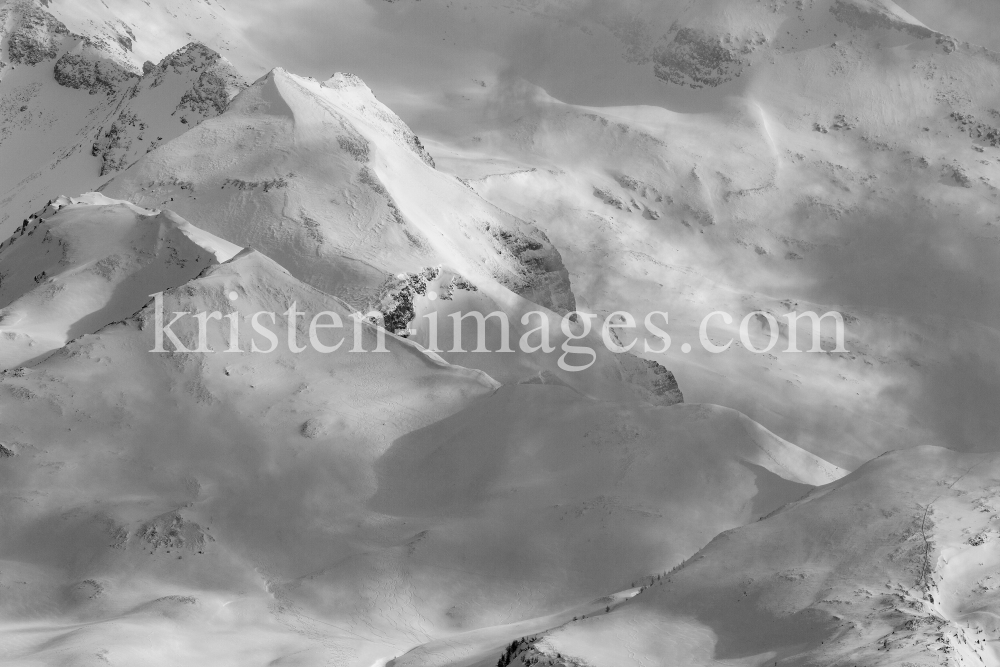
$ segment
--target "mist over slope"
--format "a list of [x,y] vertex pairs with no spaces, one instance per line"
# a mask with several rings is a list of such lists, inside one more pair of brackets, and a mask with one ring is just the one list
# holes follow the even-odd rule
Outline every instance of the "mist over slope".
[[[921,15],[919,2],[844,0],[661,2],[354,0],[330,7],[185,0],[152,3],[9,0],[0,5],[0,653],[4,664],[405,665],[1000,665],[995,546],[998,418],[1000,56]],[[671,340],[623,327],[608,335],[599,323],[659,313]],[[831,320],[790,330],[788,314],[841,312],[847,351],[839,351]],[[552,351],[499,350],[542,323],[551,331]],[[174,319],[165,352],[158,312]],[[464,313],[498,313],[481,327]]]
[[10,0],[0,9],[3,25],[1,38],[8,48],[0,73],[0,113],[3,123],[0,146],[8,157],[0,167],[0,230],[7,234],[21,224],[21,219],[64,191],[75,195],[98,189],[108,174],[125,168],[145,153],[183,133],[187,128],[221,112],[245,82],[225,59],[203,45],[193,43],[164,54],[157,62],[135,60],[127,27],[113,39],[104,33],[76,34],[38,3],[27,0]]
[[849,664],[890,665],[993,664],[997,657],[994,583],[996,567],[995,454],[961,455],[941,448],[929,447],[879,457],[845,478],[817,490],[762,521],[721,535],[674,573],[654,579],[643,592],[608,614],[561,627],[538,643],[544,650],[585,657],[589,665],[643,664],[648,660],[688,664]]
[[[217,642],[225,662],[244,659],[209,636],[279,635],[265,649],[273,660],[305,650],[319,661],[336,657],[361,665],[441,636],[565,611],[629,585],[629,579],[683,560],[718,531],[753,519],[845,472],[777,438],[739,414],[716,407],[637,407],[594,402],[563,386],[523,385],[503,388],[483,373],[449,365],[410,342],[387,335],[387,353],[374,352],[377,334],[367,327],[361,344],[369,353],[250,353],[250,340],[266,341],[243,328],[235,354],[154,356],[153,303],[123,321],[82,337],[33,367],[4,372],[1,402],[18,420],[5,423],[3,586],[18,590],[2,607],[10,658],[52,660],[71,622],[74,653],[107,651],[108,660],[174,660],[167,648],[173,641]],[[164,295],[165,312],[202,312],[229,302],[236,312],[276,311],[292,300],[305,310],[336,312],[347,323],[352,312],[339,301],[303,284],[261,254],[247,250]],[[113,639],[121,622],[147,627],[161,638],[145,648]],[[208,330],[208,346],[219,351],[231,346],[228,326]],[[189,318],[174,329],[180,339],[194,348],[198,326]],[[576,552],[580,562],[566,570],[566,556]],[[386,590],[399,602],[382,604]],[[324,627],[349,627],[347,636]],[[516,417],[523,431],[506,429]],[[520,547],[518,536],[536,536]]]
[[[694,343],[705,315],[721,309],[736,318],[728,327],[717,317],[708,326],[713,340],[735,342],[725,355],[669,352],[667,362],[693,400],[718,402],[738,408],[789,439],[851,467],[887,449],[943,439],[964,450],[984,450],[998,425],[982,398],[997,391],[997,213],[997,55],[925,28],[887,3],[691,3],[674,25],[671,55],[657,65],[671,101],[660,107],[598,107],[563,103],[535,85],[506,78],[467,84],[451,101],[451,116],[461,119],[431,145],[440,168],[466,178],[482,197],[538,225],[561,251],[579,302],[598,312],[670,310],[674,340]],[[776,350],[788,349],[786,314],[805,310],[844,312],[851,355],[747,354],[736,335],[742,317],[757,310],[772,314],[784,326]],[[854,454],[841,444],[845,429]],[[753,345],[765,347],[766,332]],[[833,349],[831,330],[824,349]]]
[[77,198],[61,197],[25,220],[20,231],[2,244],[7,247],[0,255],[0,273],[7,278],[0,285],[0,313],[5,339],[0,358],[0,367],[9,368],[21,366],[65,345],[69,341],[131,315],[148,302],[150,294],[188,282],[210,265],[230,260],[241,248],[197,229],[172,212],[157,213],[94,193]]

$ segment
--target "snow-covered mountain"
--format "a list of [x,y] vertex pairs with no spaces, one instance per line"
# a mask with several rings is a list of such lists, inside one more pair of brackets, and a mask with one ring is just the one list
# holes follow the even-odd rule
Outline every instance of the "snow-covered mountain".
[[76,198],[60,197],[24,221],[19,231],[0,246],[0,323],[5,339],[0,351],[0,368],[14,368],[64,346],[69,340],[94,332],[108,324],[129,317],[149,301],[149,295],[189,282],[208,266],[230,260],[242,248],[197,229],[170,211],[157,213],[94,193]]
[[[845,472],[774,436],[734,411],[708,407],[639,407],[590,400],[564,386],[537,384],[502,387],[482,372],[449,365],[406,339],[387,338],[388,354],[251,353],[247,330],[240,333],[238,354],[153,355],[154,306],[151,302],[127,319],[75,340],[33,367],[4,372],[0,403],[18,420],[4,424],[5,549],[2,586],[17,593],[3,603],[8,657],[49,661],[62,654],[63,623],[87,625],[74,633],[72,654],[106,652],[108,660],[167,660],[174,637],[212,643],[205,633],[257,638],[229,654],[232,661],[262,649],[275,660],[305,651],[320,661],[337,657],[361,665],[450,634],[564,612],[628,585],[630,580],[684,559],[719,531],[748,522]],[[303,311],[332,311],[348,322],[351,310],[340,301],[303,284],[258,252],[244,251],[164,294],[164,312],[199,312],[222,308],[246,314],[279,310],[294,300]],[[113,641],[122,624],[148,628],[166,641]],[[228,326],[209,330],[207,344],[220,351],[230,345]],[[190,318],[174,329],[184,341],[195,341],[197,325]],[[381,604],[385,591],[395,591],[400,603]],[[376,335],[368,329],[362,345],[371,351]],[[346,636],[322,628],[347,627]],[[577,562],[567,571],[567,553]]]
[[[675,340],[695,341],[703,316],[717,308],[733,314],[732,326],[715,319],[710,333],[720,341],[735,339],[734,349],[722,355],[670,352],[664,364],[675,372],[689,400],[719,402],[739,409],[794,442],[851,468],[887,449],[946,439],[954,447],[979,451],[1000,425],[978,396],[995,395],[998,316],[997,150],[1000,70],[995,53],[924,28],[890,3],[836,2],[690,3],[669,22],[665,55],[640,67],[654,67],[669,98],[662,106],[595,107],[564,103],[529,83],[504,79],[468,84],[450,99],[454,127],[428,143],[441,169],[465,178],[484,199],[538,225],[561,252],[579,302],[601,313],[669,309]],[[789,311],[845,312],[851,355],[758,355],[741,348],[737,331],[742,317],[760,309],[784,322]],[[788,347],[784,330],[778,349]]]
[[[512,337],[522,335],[521,315],[540,306],[557,315],[577,309],[572,285],[559,252],[536,226],[485,201],[458,178],[438,171],[417,136],[355,76],[339,74],[322,83],[275,69],[235,98],[225,113],[196,127],[111,180],[102,192],[149,207],[169,207],[206,230],[245,246],[257,248],[289,269],[298,278],[322,290],[341,296],[362,312],[381,311],[390,330],[410,336],[411,322],[419,336],[425,314],[434,309],[445,324],[447,314],[476,300],[479,312],[503,311],[510,316]],[[545,370],[589,394],[609,398],[622,391],[622,380],[649,402],[677,403],[681,396],[671,375],[654,362],[608,354],[602,351],[593,371],[578,374],[559,371],[554,357],[515,354],[516,360],[480,354],[453,357],[506,380],[517,381]],[[436,306],[425,295],[429,281],[443,295],[452,283],[464,285],[453,299]],[[453,350],[451,330],[442,325],[440,350]],[[451,278],[441,285],[442,270]]]
[[[532,1],[360,0],[339,5],[182,0],[160,2],[7,0],[0,7],[0,659],[5,664],[481,666],[1000,664],[995,545],[1000,326],[999,56],[888,0]],[[480,353],[475,319],[450,320],[465,313],[502,313],[516,342],[541,320],[551,329],[553,352]],[[612,335],[634,353],[613,353],[587,317],[669,311],[670,349],[657,354],[655,336]],[[848,352],[834,352],[832,331],[822,330],[823,353],[787,353],[789,312],[843,312]],[[335,351],[302,341],[338,338],[287,312],[323,313],[345,340]],[[754,347],[767,343],[767,315],[779,321],[776,349],[760,355],[739,340],[744,315]],[[563,350],[574,341],[595,350],[586,371],[567,370]],[[712,311],[727,311],[704,334],[729,350],[712,355],[699,345],[699,324]],[[161,352],[161,313],[171,319],[169,340],[196,352]],[[483,325],[485,348],[503,346],[500,318]],[[272,314],[271,339],[258,329],[260,313]]]
[[996,454],[963,455],[934,446],[881,456],[841,480],[818,489],[762,521],[719,535],[703,550],[674,571],[645,579],[639,593],[610,612],[563,625],[522,647],[524,657],[562,655],[569,661],[578,655],[592,665],[686,664],[846,664],[891,665],[992,664],[997,660],[996,631],[997,506],[993,487],[998,467]]
[[183,133],[188,128],[222,112],[230,100],[246,83],[225,59],[201,44],[190,44],[164,56],[157,62],[135,62],[126,26],[116,40],[104,35],[77,35],[35,1],[11,0],[0,9],[1,41],[8,48],[0,74],[0,148],[8,157],[0,166],[0,232],[11,233],[28,214],[62,192],[81,193],[98,189],[111,173],[123,169],[149,151]]

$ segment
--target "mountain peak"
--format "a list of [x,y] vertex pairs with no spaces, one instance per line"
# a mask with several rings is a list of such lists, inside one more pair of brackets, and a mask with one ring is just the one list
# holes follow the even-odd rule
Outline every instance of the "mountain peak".
[[150,210],[94,192],[75,197],[58,197],[51,205],[27,218],[20,231],[4,243],[0,258],[0,272],[5,277],[0,291],[0,329],[6,341],[0,350],[0,368],[16,366],[65,345],[67,341],[133,314],[146,303],[149,294],[183,284],[197,276],[205,267],[227,261],[238,254],[242,248],[197,228],[173,212]]
[[829,9],[838,20],[855,28],[862,29],[890,29],[902,31],[919,38],[928,38],[938,34],[908,13],[891,0],[835,0]]
[[370,92],[371,90],[360,77],[354,74],[346,72],[336,72],[329,78],[321,83],[323,86],[334,89],[360,87]]
[[179,73],[184,70],[199,72],[215,64],[220,61],[224,61],[229,64],[227,60],[217,52],[199,41],[192,41],[164,57],[157,66],[162,70],[172,68]]
[[650,52],[655,75],[663,81],[695,88],[716,87],[740,78],[746,70],[790,48],[801,49],[837,39],[837,35],[853,30],[859,35],[889,31],[897,33],[898,37],[924,39],[938,35],[890,0],[814,0],[808,3],[786,3],[772,7],[763,3],[733,2],[729,0],[709,0],[689,5],[679,13],[661,40]]
[[56,58],[62,45],[63,39],[71,35],[67,27],[33,0],[9,0],[0,9],[0,24],[6,27],[0,29],[0,36],[7,37],[7,52],[9,61],[14,65],[22,64],[33,65]]

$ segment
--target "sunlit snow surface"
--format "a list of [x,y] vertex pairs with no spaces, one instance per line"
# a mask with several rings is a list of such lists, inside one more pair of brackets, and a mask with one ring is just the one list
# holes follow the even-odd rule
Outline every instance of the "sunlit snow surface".
[[[332,5],[173,1],[153,3],[8,0],[0,6],[0,368],[0,663],[15,665],[537,665],[1000,665],[998,412],[1000,55],[974,43],[969,11],[988,21],[990,9],[969,2],[947,18],[916,0],[817,0],[752,2],[352,1]],[[594,366],[568,373],[551,354],[454,352],[450,326],[439,332],[440,353],[429,352],[428,318],[475,310],[507,314],[514,341],[527,330],[521,316],[536,310],[555,329],[570,309],[593,313],[669,311],[670,350],[615,356],[593,332]],[[208,327],[206,354],[153,354],[156,293],[166,312],[283,313],[336,313],[351,333],[353,312],[380,309],[396,324],[379,353],[375,328],[360,327],[362,353],[287,349],[255,354],[246,324],[233,342],[228,325]],[[786,353],[787,327],[772,353],[756,354],[739,343],[738,321],[757,310],[777,317],[804,310],[844,312],[849,353]],[[698,324],[714,309],[733,313],[734,324],[709,327],[712,341],[737,340],[727,353],[710,355],[698,343]],[[184,341],[198,339],[191,316],[173,328]],[[755,346],[768,339],[758,317],[748,331]]]

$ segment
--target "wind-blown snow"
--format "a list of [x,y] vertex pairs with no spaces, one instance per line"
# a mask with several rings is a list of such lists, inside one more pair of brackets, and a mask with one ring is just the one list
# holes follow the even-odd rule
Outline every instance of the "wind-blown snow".
[[[852,0],[657,2],[345,2],[337,5],[178,0],[154,3],[9,0],[0,4],[0,600],[0,660],[14,664],[502,666],[999,664],[996,450],[998,374],[1000,71],[998,55],[952,35],[916,1]],[[597,350],[593,366],[580,374],[559,367],[561,331],[553,354],[474,352],[475,322],[459,325],[466,351],[456,350],[451,314],[500,311],[509,318],[512,342],[529,329],[520,318],[534,310],[553,328],[573,309],[586,314],[669,312],[670,350],[643,353],[643,337],[620,330],[641,356],[611,354],[596,331],[580,343]],[[241,325],[233,352],[228,320],[208,322],[209,353],[152,353],[158,292],[167,313],[224,312]],[[283,312],[294,303],[299,311],[335,313],[348,340],[334,353],[288,350]],[[823,353],[788,353],[788,313],[842,311],[848,353],[833,352],[830,326],[822,330]],[[350,352],[356,310],[384,316],[386,352]],[[732,325],[715,318],[707,335],[733,347],[717,356],[700,349],[697,325],[714,309],[732,313]],[[743,316],[753,345],[765,344],[768,313],[780,322],[777,349],[758,355],[738,340]],[[248,324],[255,312],[276,313],[274,352]],[[198,322],[188,314],[172,329],[193,348]],[[371,351],[380,332],[363,324],[361,345]],[[501,331],[490,321],[485,344],[497,350]],[[799,349],[810,347],[810,331],[799,326]],[[436,352],[429,318],[439,320]]]

